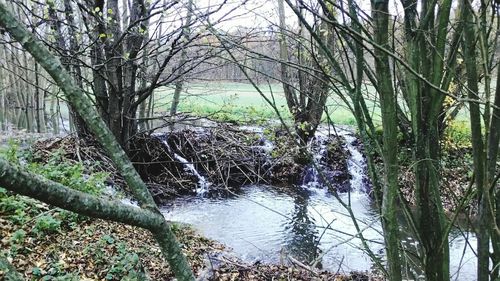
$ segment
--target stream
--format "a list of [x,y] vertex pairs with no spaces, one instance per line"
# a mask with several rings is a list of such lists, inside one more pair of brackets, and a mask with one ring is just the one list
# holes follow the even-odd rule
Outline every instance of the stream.
[[[379,214],[367,192],[364,158],[355,144],[356,138],[348,131],[340,130],[338,134],[345,138],[345,149],[349,151],[348,167],[351,177],[348,192],[338,193],[338,198],[328,191],[317,175],[320,173],[311,167],[309,179],[292,192],[284,192],[272,187],[263,185],[254,185],[243,187],[240,192],[225,197],[209,198],[199,195],[180,197],[163,206],[162,211],[167,220],[189,223],[207,237],[218,241],[228,246],[234,255],[247,262],[257,262],[280,263],[287,262],[288,255],[309,265],[314,263],[316,267],[347,274],[352,271],[370,271],[376,267],[359,238],[355,238],[356,233],[361,232],[371,252],[384,262],[384,244]],[[453,228],[449,236],[450,247],[450,272],[453,280],[476,280],[476,258],[472,250],[476,247],[475,234]],[[416,251],[419,245],[410,234],[408,227],[401,223],[401,233],[405,238],[402,243],[409,251]],[[411,255],[404,260],[407,269],[406,276],[413,276],[422,281],[421,273],[411,265]],[[325,149],[320,146],[313,158],[317,167],[323,169],[328,168],[320,163]],[[354,214],[358,229],[344,206],[340,203],[339,199],[349,206]],[[200,178],[200,192],[206,192],[207,184]],[[326,131],[319,131],[315,137],[319,138],[327,137]],[[193,167],[186,166],[190,171]]]

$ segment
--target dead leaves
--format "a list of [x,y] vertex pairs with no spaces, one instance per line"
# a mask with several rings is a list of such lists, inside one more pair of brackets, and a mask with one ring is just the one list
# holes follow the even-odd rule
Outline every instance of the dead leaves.
[[[64,220],[60,231],[47,233],[40,236],[32,231],[34,222],[26,225],[17,224],[9,220],[9,215],[3,213],[0,218],[0,254],[6,255],[12,264],[27,280],[40,280],[44,277],[49,278],[64,277],[68,280],[106,280],[139,279],[139,276],[146,276],[151,280],[172,280],[173,276],[162,256],[159,248],[149,232],[138,228],[101,220],[84,220],[71,227]],[[208,251],[221,252],[223,246],[198,235],[195,231],[185,226],[177,225],[174,229],[183,249],[195,271],[202,269],[204,265],[204,257]],[[26,233],[25,237],[15,242],[13,238],[20,229]],[[31,217],[27,217],[25,221],[31,221]],[[28,205],[35,210],[36,206]],[[43,211],[48,206],[43,206]],[[17,200],[23,200],[20,196]]]

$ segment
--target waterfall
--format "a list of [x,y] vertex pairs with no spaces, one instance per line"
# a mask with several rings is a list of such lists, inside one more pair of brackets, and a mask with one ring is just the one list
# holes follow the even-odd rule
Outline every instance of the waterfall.
[[324,186],[318,167],[324,174],[326,171],[326,167],[322,164],[322,160],[326,152],[327,148],[327,137],[318,133],[316,136],[316,140],[318,143],[318,147],[317,152],[313,152],[314,138],[309,144],[309,145],[313,154],[313,165],[307,168],[305,175],[302,182],[302,186],[310,188],[318,188]]
[[202,195],[208,192],[211,185],[211,183],[206,180],[206,178],[199,174],[194,165],[186,159],[173,151],[170,147],[167,141],[168,140],[162,140],[163,143],[167,149],[174,157],[177,160],[184,166],[184,171],[189,172],[193,175],[198,178],[198,186],[195,190],[197,194]]
[[[315,139],[311,141],[310,145],[314,164],[307,168],[301,185],[308,188],[317,188],[325,186],[318,170],[319,168],[327,179],[339,171],[331,171],[324,162],[324,157],[327,151],[328,137],[330,135],[330,131],[324,129],[316,131]],[[339,136],[345,139],[345,149],[349,152],[349,156],[347,160],[347,165],[348,171],[351,176],[350,182],[351,191],[362,193],[366,192],[364,181],[365,177],[366,164],[363,156],[356,146],[357,139],[353,134],[353,133],[346,130],[337,128],[336,130]],[[340,189],[339,192],[347,191],[347,189]],[[316,143],[317,147],[312,146]]]
[[351,190],[357,192],[366,192],[364,181],[366,168],[366,162],[363,156],[359,150],[354,144],[358,140],[351,132],[344,130],[338,130],[339,135],[343,137],[345,140],[347,150],[350,152],[350,156],[347,162],[349,173],[351,174],[351,178],[350,182]]

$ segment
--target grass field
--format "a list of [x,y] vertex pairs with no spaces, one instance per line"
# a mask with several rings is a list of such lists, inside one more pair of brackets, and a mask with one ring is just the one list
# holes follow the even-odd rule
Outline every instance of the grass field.
[[[249,124],[258,124],[265,121],[278,119],[276,112],[265,100],[253,86],[247,83],[225,82],[215,82],[211,81],[203,83],[188,83],[182,93],[178,112],[188,113],[193,115],[204,116],[223,121],[237,121]],[[332,94],[327,103],[328,114],[335,124],[355,125],[354,116],[337,95]],[[259,85],[261,91],[269,100],[273,99],[280,114],[287,122],[291,120],[281,84]],[[156,116],[168,115],[174,90],[173,86],[160,88],[155,91],[154,111]],[[367,86],[364,90],[364,96],[372,97],[366,103],[375,123],[380,125],[380,110],[374,89]],[[60,102],[57,119],[68,119],[68,110],[65,102]],[[455,119],[461,122],[468,122],[468,111],[466,105]],[[326,120],[326,114],[322,117]]]
[[[235,120],[252,123],[267,119],[277,119],[277,114],[253,86],[249,84],[226,82],[217,83],[213,82],[205,83],[191,83],[187,85],[182,94],[178,111],[200,115],[211,115],[220,119]],[[340,99],[330,98],[328,101],[328,109],[330,116],[335,123],[353,125],[355,121],[353,115]],[[290,115],[287,108],[283,90],[280,84],[272,84],[271,86],[267,85],[259,85],[262,92],[269,100],[273,99],[280,113],[284,118],[289,119]],[[155,93],[155,111],[160,113],[169,111],[170,104],[174,89],[169,87],[159,88]],[[375,115],[378,115],[378,107],[373,110]]]

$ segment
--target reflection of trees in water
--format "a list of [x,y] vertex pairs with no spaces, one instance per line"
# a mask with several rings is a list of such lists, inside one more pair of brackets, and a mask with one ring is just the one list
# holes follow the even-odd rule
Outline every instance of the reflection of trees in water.
[[[300,261],[308,264],[316,259],[320,255],[319,242],[319,233],[316,227],[314,219],[308,215],[308,201],[309,197],[308,194],[298,194],[294,200],[294,209],[291,218],[294,219],[285,226],[288,234],[286,238],[286,245],[285,247],[290,255],[294,258]],[[321,267],[320,263],[317,264]]]

